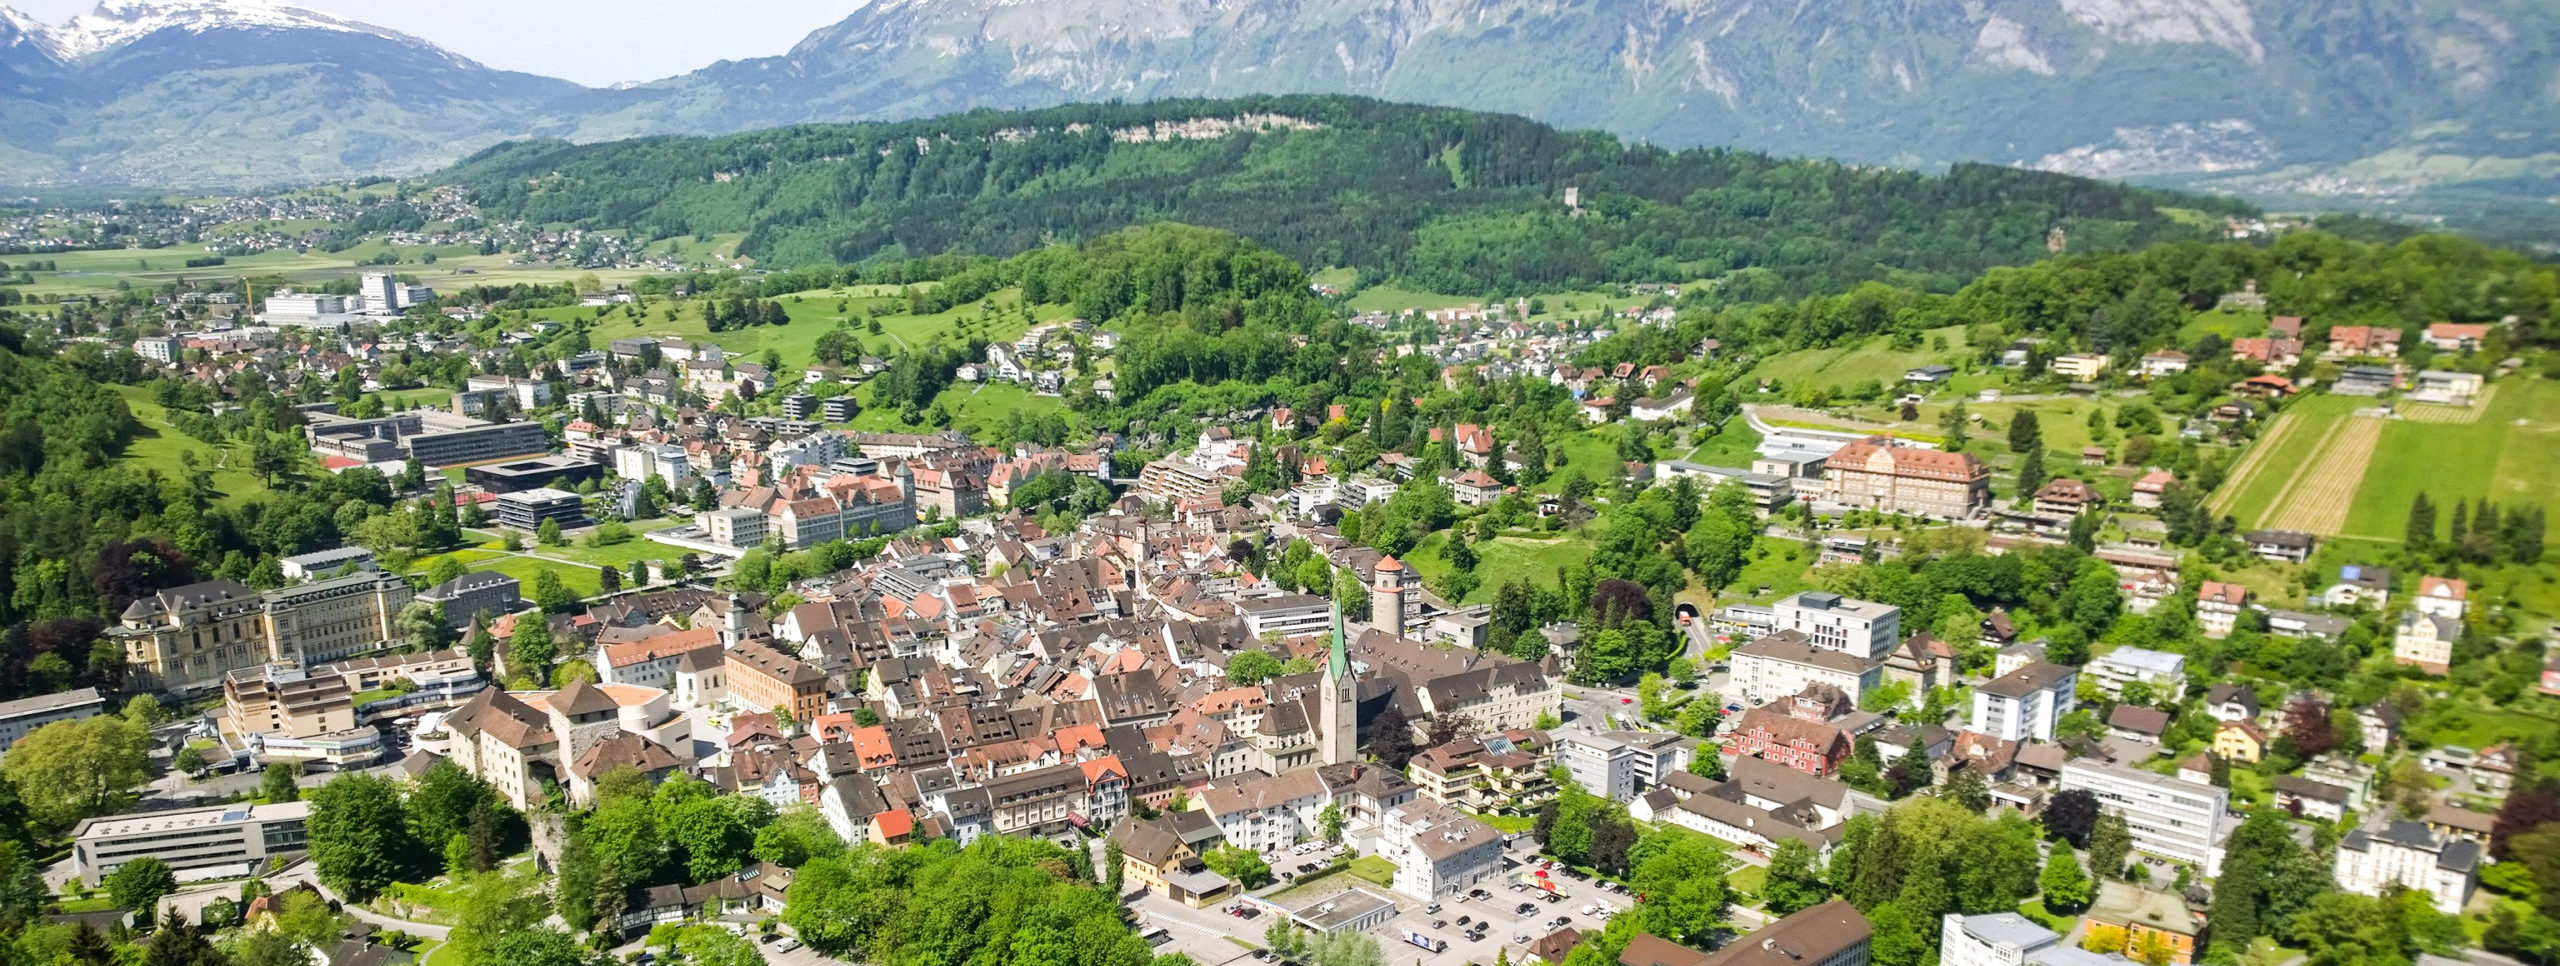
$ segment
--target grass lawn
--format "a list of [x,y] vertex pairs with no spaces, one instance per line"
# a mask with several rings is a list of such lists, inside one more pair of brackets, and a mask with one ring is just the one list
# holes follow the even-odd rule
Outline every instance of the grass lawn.
[[370,702],[394,697],[402,693],[396,689],[384,688],[359,692],[353,695],[350,700],[353,706],[360,707]]
[[1574,476],[1588,477],[1595,484],[1604,484],[1616,476],[1618,453],[1616,441],[1595,432],[1580,432],[1548,443],[1550,452],[1563,456],[1563,465],[1553,470],[1546,479],[1531,489],[1540,493],[1560,493]]
[[1348,305],[1355,311],[1399,312],[1411,309],[1428,310],[1458,308],[1482,304],[1486,301],[1482,297],[1450,296],[1381,285],[1361,290],[1348,298]]
[[[644,309],[632,304],[607,310],[590,334],[598,345],[610,339],[649,336],[713,342],[752,361],[769,348],[779,353],[785,368],[805,367],[815,361],[813,346],[820,336],[842,325],[869,353],[887,356],[901,346],[914,347],[961,332],[966,322],[968,333],[991,341],[1010,341],[1031,328],[1021,317],[1019,289],[1002,289],[984,300],[996,307],[985,313],[975,303],[928,315],[905,315],[899,291],[885,286],[858,286],[851,289],[815,290],[778,297],[791,321],[786,325],[752,326],[711,333],[704,321],[705,300],[653,301]],[[1032,318],[1049,322],[1069,316],[1073,308],[1065,305],[1031,305]],[[566,307],[534,311],[535,316],[551,318],[593,317],[594,307]],[[881,333],[871,333],[869,309],[885,305],[895,313],[880,317]]]
[[[934,401],[952,414],[952,427],[982,438],[1001,425],[1008,412],[1019,412],[1026,416],[1065,409],[1065,400],[1059,397],[1039,395],[1022,386],[1006,383],[971,384],[958,383],[946,388]],[[918,432],[919,428],[903,422],[896,408],[876,406],[871,403],[869,387],[860,390],[864,407],[848,425],[857,430],[891,432]]]
[[[1851,346],[1790,352],[1763,361],[1746,376],[1746,380],[1773,379],[1785,390],[1807,383],[1834,387],[1851,386],[1872,379],[1890,388],[1899,384],[1905,371],[1933,363],[1956,363],[1969,357],[1963,326],[1954,326],[1926,331],[1919,349],[1904,351],[1894,349],[1889,336],[1879,336]],[[1930,348],[1940,338],[1948,344],[1944,351]]]
[[2040,897],[2022,902],[2018,910],[2030,919],[2058,932],[2067,934],[2073,926],[2074,917],[2058,915],[2050,913]]
[[2560,722],[2546,709],[2547,702],[2528,694],[2516,707],[2496,708],[2460,701],[2434,702],[2421,716],[2422,732],[2436,745],[2455,745],[2477,748],[2502,742],[2549,739],[2560,727]]
[[[1756,546],[1733,587],[1733,591],[1752,601],[1765,602],[1810,588],[1809,572],[1814,564],[1814,558],[1807,553],[1801,541],[1767,537],[1758,538]],[[1765,585],[1768,589],[1765,594],[1758,589]]]
[[1535,826],[1535,816],[1516,816],[1493,814],[1473,814],[1472,816],[1508,835],[1515,835],[1529,831]]
[[2221,335],[2226,339],[2266,336],[2269,330],[2269,316],[2262,312],[2235,312],[2217,309],[2192,316],[2181,327],[2177,336],[2177,345],[2185,347],[2208,333]]
[[389,885],[385,892],[366,905],[385,915],[427,923],[444,924],[450,922],[451,908],[459,899],[447,888],[433,882],[423,884],[395,882]]
[[[2008,454],[2007,432],[2021,412],[2035,412],[2046,455],[2048,471],[2066,475],[2077,466],[2081,450],[2092,445],[2121,446],[2125,434],[2114,427],[2114,416],[2126,400],[2106,398],[2069,397],[2018,402],[1966,402],[1966,412],[1981,415],[1981,422],[1973,424],[1967,449],[1979,455]],[[1923,432],[1942,433],[1938,421],[1947,407],[1929,403],[1920,407],[1921,419],[1917,425]],[[2102,412],[2106,427],[2103,438],[2093,435],[2087,423],[2092,411]]]
[[1737,418],[1730,421],[1715,435],[1689,451],[1683,458],[1691,462],[1710,466],[1748,468],[1759,455],[1758,447],[1762,440],[1761,435],[1751,428],[1747,420]]
[[2455,499],[2548,504],[2560,499],[2560,387],[2540,380],[2511,377],[2498,383],[2496,392],[2477,422],[2461,424],[2393,420],[2386,426],[2347,520],[2346,533],[2395,540],[2403,535],[2409,507],[2422,490],[2441,508],[2438,514],[2440,533],[2450,526],[2450,502]]
[[1391,862],[1379,856],[1370,855],[1357,858],[1349,862],[1348,871],[1354,876],[1381,886],[1391,886],[1397,867]]
[[[530,598],[534,576],[546,570],[556,573],[566,587],[580,596],[591,596],[599,592],[602,572],[597,567],[561,560],[511,555],[502,551],[468,548],[439,555],[417,558],[402,573],[426,573],[438,558],[449,556],[461,560],[470,570],[503,573],[517,578],[523,585],[523,592]],[[683,552],[679,549],[636,538],[631,542],[604,549],[632,553],[631,559],[659,559],[654,556],[639,556],[665,551],[664,559],[672,559]],[[562,553],[590,548],[539,548],[545,551]]]
[[687,551],[681,548],[647,539],[645,533],[679,526],[683,521],[663,519],[637,522],[630,525],[635,534],[629,539],[615,544],[599,547],[586,545],[583,540],[561,547],[528,546],[528,551],[550,558],[596,566],[612,565],[627,571],[631,562],[643,560],[654,562],[673,560]]
[[449,406],[454,391],[446,388],[430,386],[410,389],[386,390],[377,393],[387,407],[394,409],[429,408],[443,409]]
[[118,908],[110,896],[103,893],[89,898],[64,898],[58,903],[65,914],[72,914],[105,911]]
[[128,445],[121,459],[157,470],[170,479],[184,479],[187,473],[182,454],[194,452],[199,466],[212,469],[212,481],[224,504],[234,504],[267,491],[264,482],[246,469],[247,454],[228,446],[217,447],[181,433],[169,422],[166,409],[154,401],[149,390],[140,386],[110,385],[123,398],[143,429]]
[[1758,901],[1767,878],[1767,871],[1765,867],[1752,865],[1742,865],[1727,876],[1728,882],[1735,891]]
[[[1476,573],[1481,584],[1460,603],[1490,602],[1504,583],[1520,578],[1535,586],[1554,586],[1559,567],[1568,567],[1589,557],[1592,547],[1590,540],[1576,533],[1548,539],[1506,536],[1473,545],[1479,557]],[[1402,559],[1427,581],[1437,581],[1449,568],[1440,551],[1445,544],[1445,533],[1436,533],[1426,538]]]

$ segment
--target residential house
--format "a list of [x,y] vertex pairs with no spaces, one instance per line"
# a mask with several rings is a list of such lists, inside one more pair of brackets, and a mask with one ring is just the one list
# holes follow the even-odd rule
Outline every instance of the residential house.
[[2389,887],[2398,886],[2428,895],[2440,912],[2458,916],[2474,893],[2481,856],[2478,842],[2445,836],[2417,821],[2389,821],[2376,828],[2357,829],[2339,841],[2332,870],[2340,890],[2368,896],[2381,896]]
[[2449,670],[2451,649],[2461,635],[2461,624],[2456,620],[2414,609],[2402,613],[2394,632],[2393,656],[2396,664],[2420,668],[2430,674],[2443,675]]
[[2423,333],[2423,340],[2431,347],[2439,351],[2450,352],[2465,352],[2478,350],[2488,334],[2490,326],[2483,324],[2460,324],[2439,322],[2430,325]]
[[2254,764],[2264,756],[2271,742],[2265,731],[2252,721],[2226,721],[2220,723],[2215,732],[2211,746],[2211,754],[2224,759]]
[[2125,685],[2138,681],[2146,684],[2157,698],[2173,701],[2182,700],[2186,692],[2185,655],[2131,646],[2121,646],[2091,661],[2086,669],[2107,695],[2122,697]]
[[2147,354],[2140,360],[2138,374],[2145,378],[2155,378],[2182,373],[2188,369],[2190,360],[2188,354],[2172,349],[2165,349]]
[[2207,580],[2201,586],[2195,613],[2198,624],[2208,638],[2219,639],[2225,637],[2235,628],[2239,614],[2247,606],[2249,591],[2244,585]]
[[2243,533],[2243,541],[2255,555],[2267,560],[2298,564],[2306,563],[2316,544],[2316,538],[2310,534],[2296,531],[2278,530],[2254,530]]
[[2199,938],[2204,930],[2203,920],[2179,894],[2155,891],[2121,881],[2104,881],[2099,888],[2099,895],[2082,916],[2092,927],[2111,927],[2125,934],[2125,948],[2111,951],[2129,957],[2137,955],[2146,945],[2166,945],[2171,966],[2187,966],[2195,961]]
[[2364,565],[2350,564],[2341,566],[2337,580],[2321,592],[2316,599],[2325,606],[2342,609],[2381,608],[2388,603],[2393,576],[2391,569]]

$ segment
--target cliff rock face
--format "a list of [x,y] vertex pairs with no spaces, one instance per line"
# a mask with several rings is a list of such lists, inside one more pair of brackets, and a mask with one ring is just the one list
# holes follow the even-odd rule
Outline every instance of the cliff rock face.
[[1675,146],[1716,145],[1923,167],[1968,160],[2038,166],[2102,177],[2214,177],[2261,186],[2386,191],[2439,179],[2560,178],[2560,4],[2541,0],[1485,0],[855,0],[847,17],[777,56],[730,62],[639,86],[604,91],[489,69],[398,33],[258,0],[118,1],[54,28],[0,11],[0,180],[254,182],[426,168],[506,136],[597,140],[658,133],[718,134],[800,122],[915,118],[978,108],[1263,93],[1346,93],[1503,112]]
[[1675,145],[1717,144],[1908,165],[1984,159],[2111,177],[2326,166],[2411,150],[2525,157],[2552,149],[2560,100],[2560,6],[2534,0],[1859,0],[1167,0],[877,0],[778,57],[730,63],[632,90],[598,94],[548,119],[544,132],[584,139],[676,131],[715,133],[796,121],[913,117],[983,106],[1031,106],[1075,100],[1334,91],[1506,112]]

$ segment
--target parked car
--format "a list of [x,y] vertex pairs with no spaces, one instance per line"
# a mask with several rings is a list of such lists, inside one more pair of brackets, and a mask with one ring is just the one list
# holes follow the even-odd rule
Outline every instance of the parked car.
[[1527,916],[1535,914],[1537,908],[1534,903],[1522,903],[1515,910],[1516,914],[1523,916]]
[[1469,925],[1473,921],[1471,917],[1466,915],[1461,915],[1456,921],[1458,925],[1463,926]]
[[798,940],[790,937],[784,937],[775,943],[774,947],[777,952],[790,952],[800,948],[801,944]]

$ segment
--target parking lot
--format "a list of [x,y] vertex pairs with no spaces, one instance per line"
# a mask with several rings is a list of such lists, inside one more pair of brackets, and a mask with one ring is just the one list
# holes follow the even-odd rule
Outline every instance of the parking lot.
[[[1484,894],[1432,903],[1342,874],[1342,884],[1385,896],[1397,909],[1391,918],[1366,930],[1393,962],[1413,961],[1423,966],[1488,966],[1506,946],[1513,962],[1523,959],[1526,945],[1563,926],[1590,931],[1633,904],[1632,897],[1557,869],[1547,870],[1553,890],[1518,884],[1521,876],[1534,883],[1542,864],[1533,856],[1535,844],[1522,835],[1506,853],[1503,875],[1476,886]],[[1133,903],[1144,924],[1164,927],[1169,935],[1159,952],[1185,952],[1205,966],[1253,966],[1272,918],[1268,915],[1238,916],[1232,903],[1194,910],[1151,894]],[[1329,862],[1329,853],[1297,853],[1285,848],[1265,857],[1276,873],[1296,875],[1304,864]],[[1446,946],[1426,953],[1406,939],[1413,932]],[[1279,902],[1295,907],[1312,898],[1282,895]]]

